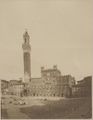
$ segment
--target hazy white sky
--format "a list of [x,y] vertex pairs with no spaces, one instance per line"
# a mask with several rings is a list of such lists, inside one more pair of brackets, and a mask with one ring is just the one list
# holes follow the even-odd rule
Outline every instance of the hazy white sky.
[[92,75],[93,69],[93,53],[92,55],[93,47],[93,38],[92,34],[93,30],[93,26],[92,21],[93,21],[92,10],[92,0],[0,0],[0,78],[5,79],[13,79],[21,77],[23,77],[23,53],[22,48],[23,38],[23,34],[25,30],[25,28],[27,28],[30,36],[31,36],[31,40],[30,42],[32,47],[31,56],[31,65],[32,77],[36,77],[40,76],[40,67],[43,66],[50,68],[55,64],[57,64],[58,68],[62,71],[62,75],[71,74],[78,80],[82,79],[83,77],[88,75]]

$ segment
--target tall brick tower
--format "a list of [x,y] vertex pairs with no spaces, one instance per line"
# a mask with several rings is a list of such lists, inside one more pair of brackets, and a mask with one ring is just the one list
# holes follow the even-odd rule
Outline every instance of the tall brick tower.
[[23,50],[23,54],[24,66],[24,82],[27,83],[31,81],[31,65],[30,56],[31,48],[29,40],[30,40],[30,37],[27,31],[26,30],[24,34],[23,35],[24,44],[23,42],[22,46]]

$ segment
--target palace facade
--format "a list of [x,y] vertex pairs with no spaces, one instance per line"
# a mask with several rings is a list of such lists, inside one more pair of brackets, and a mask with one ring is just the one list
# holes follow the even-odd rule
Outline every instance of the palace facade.
[[55,96],[60,97],[69,97],[71,96],[72,86],[75,85],[75,81],[74,77],[73,77],[70,75],[68,75],[62,76],[60,70],[56,67],[58,66],[54,65],[53,68],[49,69],[45,69],[44,67],[41,67],[41,77],[39,78],[32,78],[28,85],[29,85],[29,94],[32,96],[44,96],[57,97]]

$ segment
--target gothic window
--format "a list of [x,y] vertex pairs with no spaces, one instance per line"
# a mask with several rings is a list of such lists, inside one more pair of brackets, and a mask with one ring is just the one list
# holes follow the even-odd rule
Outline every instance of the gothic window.
[[25,39],[25,44],[26,42],[26,37]]
[[35,96],[35,93],[33,93],[33,96]]
[[55,96],[55,94],[52,95]]
[[48,78],[50,75],[50,73],[47,73]]

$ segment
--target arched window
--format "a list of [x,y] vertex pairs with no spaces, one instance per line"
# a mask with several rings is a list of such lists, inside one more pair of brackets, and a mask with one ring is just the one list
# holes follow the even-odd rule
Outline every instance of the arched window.
[[61,97],[63,97],[63,93],[62,92]]
[[55,94],[52,95],[55,96]]
[[35,93],[33,93],[33,96],[35,96]]

